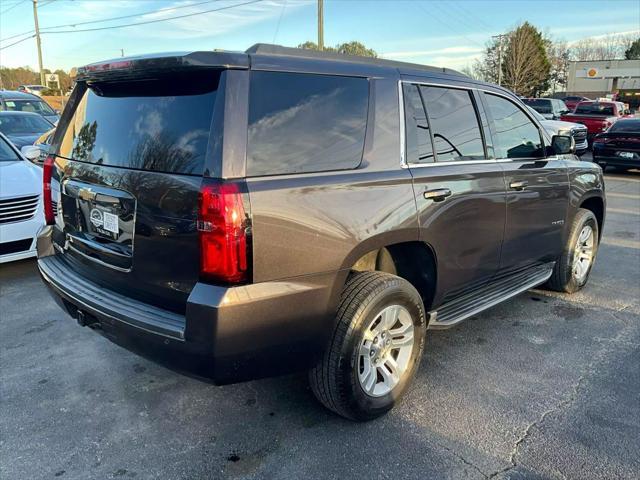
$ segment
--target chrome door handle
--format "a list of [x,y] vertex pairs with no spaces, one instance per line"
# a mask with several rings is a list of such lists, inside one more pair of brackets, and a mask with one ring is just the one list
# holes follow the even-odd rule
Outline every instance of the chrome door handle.
[[450,196],[452,193],[450,189],[446,188],[440,188],[438,189],[428,190],[424,192],[424,198],[428,200],[432,200],[435,202],[439,202],[444,201],[446,197]]
[[528,185],[528,181],[514,181],[509,184],[510,188],[517,191],[521,191],[525,189]]

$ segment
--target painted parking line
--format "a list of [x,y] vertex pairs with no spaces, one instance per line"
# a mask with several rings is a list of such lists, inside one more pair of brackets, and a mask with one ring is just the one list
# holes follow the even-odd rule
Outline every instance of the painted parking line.
[[604,237],[601,243],[605,245],[617,247],[621,247],[635,249],[640,249],[640,241],[631,240],[614,238]]
[[640,200],[640,194],[632,194],[613,192],[607,192],[606,194],[607,198],[611,197],[615,198],[634,199]]
[[606,209],[607,213],[614,213],[632,215],[640,215],[640,209],[636,210],[627,209],[613,208],[608,208]]

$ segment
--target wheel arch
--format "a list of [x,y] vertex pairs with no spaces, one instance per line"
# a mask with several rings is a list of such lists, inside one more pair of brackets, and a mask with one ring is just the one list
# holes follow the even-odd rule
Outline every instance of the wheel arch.
[[578,208],[582,208],[588,210],[592,212],[596,218],[598,225],[598,231],[599,239],[601,239],[604,225],[605,213],[606,206],[603,197],[599,193],[595,193],[590,195],[585,195],[581,200]]
[[375,242],[367,242],[357,249],[346,261],[342,270],[343,274],[338,280],[339,288],[337,293],[339,294],[347,280],[349,273],[353,271],[379,271],[396,275],[410,282],[421,295],[426,311],[430,310],[435,295],[437,284],[437,256],[431,245],[414,238],[402,241],[392,242],[385,241]]

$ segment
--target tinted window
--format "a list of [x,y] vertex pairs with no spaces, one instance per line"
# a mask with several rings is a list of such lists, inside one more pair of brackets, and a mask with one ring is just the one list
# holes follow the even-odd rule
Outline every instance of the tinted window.
[[247,157],[247,173],[252,176],[278,174],[325,171],[355,168],[360,164],[363,150],[368,106],[368,81],[362,78],[267,72],[251,72]]
[[552,107],[551,100],[545,99],[526,99],[522,101],[540,113],[552,113]]
[[610,127],[609,131],[614,132],[629,132],[640,133],[640,120],[634,119],[627,120],[621,120],[616,122]]
[[202,174],[219,76],[209,71],[130,82],[97,83],[86,89],[65,132],[59,154],[79,161],[154,171],[191,174]]
[[493,140],[496,158],[539,158],[544,156],[544,152],[540,134],[536,126],[519,107],[509,100],[494,95],[486,94],[487,106],[493,119],[495,131]]
[[434,157],[433,154],[432,142],[429,131],[429,128],[420,94],[416,85],[404,84],[403,88],[405,116],[406,155],[407,163],[416,163],[433,162]]
[[437,161],[447,161],[485,159],[483,143],[477,116],[471,97],[471,91],[434,87],[420,87],[433,135]]
[[611,104],[602,104],[592,103],[590,104],[579,104],[576,109],[574,113],[578,114],[601,115],[611,116],[614,115],[614,106]]

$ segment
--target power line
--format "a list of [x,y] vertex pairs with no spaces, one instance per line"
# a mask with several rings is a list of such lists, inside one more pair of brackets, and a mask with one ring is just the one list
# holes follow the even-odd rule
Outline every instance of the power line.
[[[126,15],[97,20],[68,24],[64,24],[46,27],[42,27],[40,31],[68,27],[75,27],[81,25],[85,25],[106,22],[141,16],[151,14],[164,13],[162,12],[172,11],[185,8],[198,6],[204,4],[221,1],[222,0],[207,0],[196,3],[193,3],[185,5],[181,5],[173,7],[168,7],[157,10],[153,10]],[[24,35],[33,33],[34,29],[29,31],[20,33],[0,40],[0,42],[4,41]],[[41,5],[41,7],[46,5],[56,0],[50,0],[49,3]]]
[[252,0],[246,2],[228,6],[198,12],[194,13],[171,17],[163,19],[159,19],[112,26],[106,27],[101,27],[86,29],[74,30],[52,31],[41,32],[41,34],[50,34],[73,33],[96,31],[114,29],[163,22],[178,19],[185,18],[208,13],[220,11],[261,2],[264,0]]
[[32,35],[28,37],[17,41],[8,45],[1,47],[0,46],[0,50],[3,50],[10,47],[28,40],[35,37],[35,34],[32,34]]
[[277,24],[272,43],[276,43],[277,34],[278,34],[283,16],[286,8],[287,6],[287,0],[284,0],[279,18]]
[[28,0],[22,0],[12,6],[1,12],[0,11],[0,15],[2,15],[13,9],[22,4],[26,2]]

